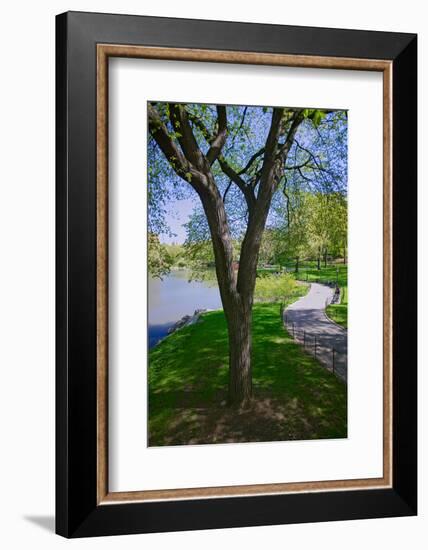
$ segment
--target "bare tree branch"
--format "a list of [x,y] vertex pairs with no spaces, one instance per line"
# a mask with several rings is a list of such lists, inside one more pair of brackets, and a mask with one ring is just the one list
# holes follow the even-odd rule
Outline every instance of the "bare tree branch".
[[[244,172],[254,161],[256,157],[252,158],[246,168],[238,173],[232,168],[223,155],[219,154],[216,158],[218,160],[220,167],[223,172],[240,190],[243,194],[248,206],[249,211],[251,211],[254,205],[255,198],[253,190],[253,186],[247,184],[247,183],[241,176]],[[212,137],[208,129],[202,121],[198,117],[193,114],[188,114],[191,120],[204,136],[208,143],[212,144],[207,154],[208,157],[209,151],[213,148],[214,142],[217,139]],[[217,137],[228,128],[227,127],[226,112],[224,106],[224,114],[222,111],[222,106],[217,106],[219,115],[218,122],[219,130]],[[262,150],[258,152],[256,156],[260,156],[263,152]]]
[[234,145],[235,141],[236,138],[239,133],[243,127],[243,126],[248,108],[248,106],[245,106],[241,120],[240,124],[236,131],[235,131],[230,144],[228,148],[228,151],[232,149]]
[[249,211],[253,208],[255,199],[252,187],[247,184],[240,176],[227,162],[221,155],[218,159],[221,168],[224,174],[229,177],[229,179],[234,182],[243,194],[246,200]]
[[223,203],[225,203],[226,198],[227,194],[228,193],[230,189],[232,184],[232,180],[230,180],[228,185],[225,190],[223,194],[222,201],[223,199]]
[[262,147],[261,149],[254,154],[252,156],[247,163],[245,167],[238,172],[239,176],[240,175],[247,173],[250,168],[255,161],[256,160],[263,155],[265,151],[265,147]]
[[297,170],[307,166],[310,168],[313,168],[309,164],[311,157],[307,157],[309,158],[304,162],[298,165],[289,166],[285,165],[284,168],[284,170]]
[[308,177],[303,174],[300,168],[298,168],[298,171],[301,177],[305,180],[312,183],[313,181],[312,179]]
[[295,139],[294,140],[298,148],[306,152],[312,159],[316,165],[318,169],[323,170],[322,164],[320,162],[311,151],[304,147]]

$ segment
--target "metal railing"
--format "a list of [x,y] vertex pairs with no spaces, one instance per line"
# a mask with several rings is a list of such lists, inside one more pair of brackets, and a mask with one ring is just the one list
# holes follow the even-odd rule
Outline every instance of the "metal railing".
[[283,317],[285,327],[290,336],[298,343],[302,346],[305,352],[311,355],[321,363],[326,368],[334,374],[340,379],[345,382],[347,381],[347,354],[340,351],[333,345],[331,345],[330,336],[320,333],[315,333],[303,330],[298,328],[295,323],[289,320],[287,314]]

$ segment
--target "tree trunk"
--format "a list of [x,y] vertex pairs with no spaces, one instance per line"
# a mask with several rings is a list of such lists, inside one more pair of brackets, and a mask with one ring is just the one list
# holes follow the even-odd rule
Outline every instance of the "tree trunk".
[[319,270],[321,269],[320,264],[320,253],[318,253],[317,260],[317,269]]
[[298,273],[299,269],[299,257],[296,257],[295,269],[295,273]]
[[245,306],[241,305],[230,310],[227,315],[229,339],[229,394],[228,399],[230,404],[245,406],[251,400],[252,394],[251,351],[252,299]]
[[261,240],[262,230],[258,233],[257,245],[241,250],[240,269],[245,265],[245,280],[238,286],[237,275],[233,267],[233,249],[232,242],[226,221],[226,217],[222,203],[217,203],[214,209],[209,199],[203,201],[208,222],[210,227],[216,267],[216,272],[223,308],[228,326],[229,348],[229,377],[228,400],[229,404],[238,406],[245,405],[251,400],[252,394],[251,359],[251,330],[252,310],[259,246]]
[[324,266],[326,269],[327,265],[327,248],[324,252]]

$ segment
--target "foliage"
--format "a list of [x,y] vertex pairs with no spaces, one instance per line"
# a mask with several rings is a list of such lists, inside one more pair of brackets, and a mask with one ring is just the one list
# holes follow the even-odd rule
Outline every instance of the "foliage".
[[286,264],[292,259],[298,261],[304,258],[319,258],[328,252],[339,255],[346,249],[347,237],[347,202],[346,197],[339,193],[330,193],[294,191],[287,194],[287,203],[276,208],[277,228],[271,228],[266,234],[265,238],[270,240],[272,250],[271,254],[272,262]]
[[255,295],[256,300],[275,302],[284,302],[296,295],[296,291],[300,290],[296,284],[296,282],[292,276],[288,274],[283,274],[279,275],[267,275],[262,277],[258,277],[256,282]]
[[[190,271],[190,280],[194,280],[203,281],[216,279],[215,264],[215,258],[212,243],[210,239],[193,241],[188,238],[183,247],[186,266]],[[239,250],[240,246],[239,241],[234,240],[232,243],[236,256]]]
[[[304,119],[297,132],[284,167],[284,173],[273,200],[274,211],[268,217],[269,227],[283,226],[284,217],[275,215],[287,203],[286,194],[302,192],[313,193],[317,192],[346,194],[347,186],[347,115],[345,111],[328,111],[316,109],[302,109]],[[216,184],[223,199],[231,233],[234,240],[241,243],[248,224],[248,208],[242,192],[222,169],[220,164],[223,158],[235,172],[240,173],[245,166],[249,168],[239,177],[249,186],[254,179],[254,194],[258,194],[258,179],[264,158],[263,151],[269,130],[273,109],[268,107],[227,106],[227,118],[228,128],[227,137],[221,156],[214,162],[212,169]],[[174,212],[168,208],[168,204],[174,204],[174,200],[197,195],[191,185],[190,172],[181,178],[171,169],[171,165],[160,151],[150,133],[149,138],[149,216],[150,230],[160,235],[169,234],[168,219],[174,216]],[[186,104],[185,108],[189,116],[191,128],[199,146],[205,152],[207,147],[207,133],[215,133],[217,121],[216,106],[207,104]],[[211,238],[204,210],[199,201],[195,201],[194,213],[186,227],[188,242],[205,241]],[[174,128],[170,122],[170,104],[157,102],[156,107],[166,121],[169,134],[177,142],[181,136],[180,128]],[[269,252],[262,249],[260,261],[268,261]],[[290,242],[295,243],[298,235],[290,236]],[[294,110],[285,109],[286,114]]]
[[328,194],[317,193],[308,197],[308,207],[310,211],[308,232],[311,245],[315,256],[318,257],[323,253],[327,253],[328,250],[338,253],[346,247],[347,237],[347,204],[346,197],[338,193],[326,193]]
[[190,280],[210,280],[215,278],[215,272],[213,268],[215,265],[214,255],[211,240],[204,240],[206,241],[186,242],[184,246],[186,261],[186,267],[190,269]]
[[175,200],[189,197],[189,190],[182,182],[171,170],[153,140],[149,134],[148,143],[148,163],[147,167],[148,183],[148,232],[160,236],[173,237],[168,220],[175,215],[169,207]]
[[[207,255],[205,244],[211,239],[215,261],[217,279],[231,339],[229,399],[230,403],[246,403],[252,398],[251,367],[251,315],[261,241],[270,214],[272,203],[282,204],[276,197],[280,188],[286,200],[287,218],[283,240],[286,244],[286,253],[292,251],[296,258],[296,272],[299,258],[308,244],[308,220],[311,210],[305,207],[311,193],[342,193],[346,190],[347,168],[345,155],[347,130],[346,113],[342,111],[278,107],[259,107],[149,102],[147,108],[149,127],[149,162],[153,167],[149,174],[149,212],[159,206],[153,220],[162,232],[167,192],[161,186],[170,171],[173,185],[168,188],[179,192],[183,187],[194,191],[200,201],[187,227],[189,245],[202,244],[192,250]],[[290,217],[290,191],[296,199],[298,206]],[[331,158],[329,142],[331,134],[335,134],[335,144]],[[237,256],[234,242],[241,244]],[[264,293],[273,291],[265,286]]]
[[270,228],[266,228],[263,234],[259,252],[259,256],[258,261],[259,261],[259,265],[274,264],[277,262],[276,251],[276,245],[275,240],[276,234],[275,230]]
[[182,245],[171,243],[173,244],[160,243],[159,237],[153,233],[149,233],[148,238],[148,271],[150,276],[158,278],[161,278],[169,273],[172,268],[183,268],[187,267],[186,250]]
[[[229,354],[226,322],[222,311],[204,313],[202,322],[184,328],[171,335],[150,351],[149,360],[149,445],[175,445],[249,441],[267,441],[339,438],[347,436],[347,407],[346,386],[303,350],[284,330],[276,304],[256,303],[253,309],[253,350],[252,354],[254,398],[252,406],[244,411],[225,407]],[[306,292],[306,287],[299,287],[302,293]]]
[[169,272],[172,264],[172,259],[165,246],[160,243],[158,236],[152,233],[148,233],[148,272],[153,277],[161,278]]
[[187,266],[186,257],[186,251],[184,246],[177,244],[173,243],[171,244],[164,244],[162,245],[165,251],[168,255],[170,259],[171,263],[171,267],[178,268],[183,268]]

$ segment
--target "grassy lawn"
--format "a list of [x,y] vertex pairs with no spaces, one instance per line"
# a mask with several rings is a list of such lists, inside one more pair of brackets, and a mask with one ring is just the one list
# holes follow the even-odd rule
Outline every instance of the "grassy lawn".
[[335,283],[337,278],[338,283],[340,287],[347,286],[347,265],[341,264],[329,265],[327,267],[323,267],[319,270],[315,268],[311,269],[303,269],[299,271],[299,273],[294,275],[296,278],[304,281],[326,283],[330,282]]
[[343,286],[345,287],[341,287],[341,300],[340,304],[334,304],[327,307],[326,312],[329,317],[334,321],[345,328],[347,328],[348,324],[348,293],[347,286]]
[[[294,343],[283,327],[277,303],[256,303],[253,312],[253,370],[254,400],[249,408],[241,410],[226,406],[228,373],[228,345],[225,318],[222,310],[205,313],[200,322],[177,331],[153,348],[149,354],[149,446],[239,442],[342,438],[347,436],[347,395],[346,386]],[[302,285],[298,291],[303,295],[307,290]]]
[[347,278],[347,265],[339,265],[323,267],[320,270],[316,269],[301,270],[295,277],[304,281],[313,282],[327,283],[331,282],[335,283],[337,279],[341,292],[341,303],[328,306],[326,310],[327,315],[333,320],[345,328],[347,328],[348,316],[348,301]]

